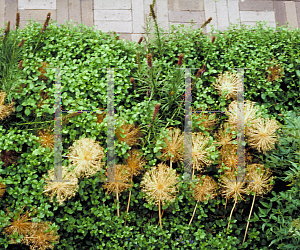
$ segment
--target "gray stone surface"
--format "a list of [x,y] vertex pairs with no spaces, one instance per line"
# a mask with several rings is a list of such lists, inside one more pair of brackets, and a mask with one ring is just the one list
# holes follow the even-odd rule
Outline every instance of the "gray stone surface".
[[132,19],[131,10],[94,10],[94,20],[100,20],[111,21],[109,20],[116,21],[131,21]]
[[71,22],[76,22],[81,23],[81,7],[80,0],[71,0],[73,1],[69,1],[69,19],[73,21]]
[[273,11],[274,9],[274,2],[272,1],[244,1],[246,2],[241,2],[239,3],[239,7],[240,11]]
[[121,0],[94,0],[94,9],[131,9],[132,5],[131,0],[125,0],[119,1]]
[[60,0],[59,2],[58,0],[56,7],[57,5],[57,23],[60,24],[66,24],[65,20],[66,21],[69,21],[69,7],[68,0]]
[[[16,16],[16,14],[18,10],[18,1],[16,0],[6,0],[5,7],[5,15],[4,19],[5,23],[7,23],[7,21],[10,21],[10,29],[15,30]],[[6,27],[6,24],[5,25],[4,27]]]
[[50,9],[55,10],[56,8],[56,0],[22,0],[18,0],[18,9],[36,9],[34,10],[41,9]]
[[0,0],[0,6],[3,6],[3,8],[0,8],[0,29],[3,28],[4,28],[5,24],[4,26],[5,20],[4,21],[5,17],[5,0]]
[[169,0],[169,10],[175,11],[186,10],[200,11],[204,11],[204,0]]
[[279,1],[275,1],[277,2],[274,2],[275,15],[276,22],[278,22],[280,26],[286,25],[287,19],[286,15],[285,6],[284,2]]
[[93,4],[93,0],[81,0],[81,15],[82,19],[81,22],[85,24],[88,27],[92,27],[94,24],[94,17]]
[[296,7],[295,2],[287,2],[286,0],[285,5],[286,12],[287,20],[287,21],[291,27],[291,29],[297,28],[298,26],[298,22],[297,18]]

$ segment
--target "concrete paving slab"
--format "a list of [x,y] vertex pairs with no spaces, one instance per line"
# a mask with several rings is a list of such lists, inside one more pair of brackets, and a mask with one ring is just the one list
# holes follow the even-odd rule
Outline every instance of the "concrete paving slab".
[[274,9],[274,2],[272,1],[264,1],[260,0],[262,1],[249,1],[241,2],[239,3],[239,7],[240,11],[273,11]]
[[275,22],[275,12],[273,11],[265,12],[267,11],[240,11],[241,21],[242,22],[254,22],[258,20],[260,21]]
[[72,20],[72,23],[77,22],[78,22],[79,25],[81,22],[81,7],[80,0],[71,0],[73,1],[69,1],[69,20]]
[[[15,30],[15,26],[16,14],[18,10],[18,1],[16,0],[10,0],[8,1],[6,0],[5,9],[5,13],[4,22],[10,21],[10,28],[11,30]],[[5,26],[6,28],[6,23]]]
[[193,19],[193,22],[205,22],[205,17],[204,11],[169,11],[169,21],[172,22],[191,22],[191,19]]
[[50,9],[55,10],[56,8],[56,0],[22,0],[18,0],[18,8],[19,10],[24,9]]
[[298,27],[300,27],[300,2],[297,2],[296,5],[297,15]]
[[143,33],[143,30],[142,26],[145,26],[144,14],[144,9],[143,0],[132,0],[132,17],[133,33]]
[[81,0],[81,18],[82,18],[81,22],[85,24],[88,27],[92,27],[94,24],[94,17],[93,4],[93,0]]
[[192,0],[169,0],[169,10],[176,11],[192,10],[195,11],[204,11],[204,0],[196,0],[198,1]]
[[109,21],[95,20],[94,23],[95,26],[96,24],[96,28],[102,30],[103,32],[107,32],[112,31],[126,33],[132,33],[132,22],[130,21]]
[[295,2],[287,2],[287,1],[283,3],[285,3],[285,7],[286,13],[287,21],[291,27],[291,29],[297,28],[298,26],[298,20],[296,11],[296,7]]
[[228,9],[227,0],[218,0],[220,1],[216,2],[216,6],[217,18],[218,28],[220,31],[224,31],[229,26],[229,22]]
[[69,7],[68,0],[61,0],[57,2],[57,23],[60,24],[66,24],[66,22],[64,22],[69,20]]
[[168,4],[168,0],[159,0],[161,1],[157,1],[155,5],[156,5],[156,13],[157,21],[160,25],[161,26],[158,26],[166,31],[170,30],[169,29],[169,17]]
[[94,0],[94,9],[131,9],[131,0],[121,0],[123,1],[117,0]]
[[275,18],[276,22],[278,22],[280,26],[286,25],[287,19],[286,15],[285,6],[284,2],[282,2],[276,1],[275,3],[274,1]]
[[4,28],[5,30],[5,0],[0,0],[0,6],[2,6],[4,7],[0,9],[0,29]]
[[214,28],[217,29],[218,29],[217,15],[216,6],[216,2],[214,1],[208,0],[204,0],[204,6],[205,16],[205,20],[207,20],[211,17],[212,17],[212,21],[204,28],[206,28],[206,32],[208,33],[212,31],[211,25],[214,25]]
[[23,21],[25,21],[29,19],[39,20],[43,20],[43,22],[45,21],[49,12],[51,13],[51,19],[54,21],[56,21],[56,10],[50,9],[52,10],[48,9],[43,10],[41,9],[37,9],[35,10],[19,10],[21,19]]
[[113,21],[131,21],[132,19],[131,10],[94,10],[94,20],[98,20]]

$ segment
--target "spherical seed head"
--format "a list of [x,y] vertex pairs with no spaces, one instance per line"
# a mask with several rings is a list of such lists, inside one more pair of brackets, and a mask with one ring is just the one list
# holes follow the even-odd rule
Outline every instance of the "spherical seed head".
[[194,119],[198,122],[200,121],[201,123],[200,122],[199,126],[203,125],[207,130],[211,131],[211,128],[217,124],[216,114],[215,113],[213,114],[201,112],[202,113],[197,113],[193,114]]
[[166,204],[166,201],[174,202],[176,195],[178,182],[177,181],[178,175],[176,174],[176,170],[169,168],[166,164],[161,163],[156,166],[152,167],[149,171],[145,173],[141,183],[142,192],[146,193],[146,198],[149,203],[153,203],[156,205],[158,205],[160,201],[162,205]]
[[119,194],[125,190],[133,186],[131,185],[133,184],[128,184],[130,176],[130,174],[127,169],[125,165],[117,164],[119,165],[115,165],[115,173],[114,177],[116,181],[112,182],[106,182],[102,187],[105,189],[107,189],[107,193],[109,194],[113,192],[115,194]]
[[77,175],[81,177],[81,176],[85,176],[88,177],[95,174],[98,171],[106,164],[101,161],[105,156],[103,148],[99,145],[99,143],[94,140],[90,138],[83,138],[79,140],[78,140],[70,147],[70,151],[69,155],[68,155],[71,161],[73,166],[75,166],[74,170]]
[[217,140],[217,143],[215,144],[219,145],[218,148],[222,147],[220,151],[221,154],[224,155],[226,154],[226,151],[230,150],[235,146],[233,142],[234,142],[235,139],[233,138],[234,134],[232,132],[236,130],[233,125],[232,125],[229,123],[225,123],[223,124],[222,124],[220,129],[217,134],[216,132],[214,135]]
[[135,127],[135,125],[133,124],[127,124],[125,120],[123,120],[123,124],[115,130],[117,131],[115,132],[117,137],[120,142],[124,142],[130,146],[130,147],[137,144],[140,141],[139,138],[141,135],[139,127]]
[[53,249],[53,243],[58,243],[59,235],[57,235],[57,229],[55,229],[51,230],[50,228],[51,222],[43,221],[44,222],[36,223],[32,223],[31,227],[31,231],[29,236],[26,236],[20,240],[24,244],[29,245],[31,250],[40,249]]
[[237,100],[237,92],[241,87],[242,83],[240,79],[237,74],[230,72],[226,72],[222,74],[219,74],[218,78],[216,82],[216,83],[211,84],[218,90],[218,94],[221,96],[222,94],[226,94],[225,97],[226,99],[230,99],[231,98],[235,100]]
[[[194,189],[194,198],[198,201],[204,202],[205,200],[214,199],[217,195],[216,191],[217,187],[217,183],[215,182],[213,178],[207,175],[203,176],[204,175],[198,175],[197,178],[197,180],[201,181],[199,183],[198,181]],[[209,194],[209,199],[208,197]]]
[[262,196],[267,193],[272,189],[273,185],[273,183],[271,186],[270,181],[275,177],[271,176],[272,172],[271,169],[264,169],[264,165],[260,164],[252,164],[247,166],[247,179],[249,180],[248,184],[248,188],[258,196]]
[[193,163],[193,167],[197,170],[202,171],[204,166],[208,166],[211,165],[212,161],[208,159],[211,153],[214,149],[214,145],[211,145],[210,140],[211,139],[203,134],[204,133],[199,132],[197,133],[193,133],[192,136],[192,149]]
[[255,148],[260,152],[266,153],[266,151],[273,149],[275,146],[276,140],[277,142],[279,136],[275,134],[276,130],[277,130],[281,127],[277,124],[277,121],[272,119],[267,118],[267,119],[262,118],[262,119],[251,125],[253,126],[249,128],[246,134],[248,138],[247,141],[250,147]]
[[129,154],[126,160],[126,167],[130,176],[134,176],[138,175],[145,165],[146,163],[145,158],[144,156],[140,156],[138,150],[136,149],[132,149],[129,153]]
[[39,131],[38,132],[38,137],[41,144],[44,148],[49,147],[51,149],[55,148],[54,147],[54,134],[49,130],[41,130]]
[[[241,113],[243,112],[245,128],[245,132],[246,134],[249,129],[249,127],[256,123],[259,119],[259,117],[261,113],[258,107],[254,106],[255,102],[250,101],[246,99],[246,103],[242,106],[242,108],[239,107],[239,112]],[[228,109],[226,109],[226,113],[229,117],[228,122],[229,123],[236,126],[238,119],[237,115],[239,114],[237,112],[238,108],[237,101],[234,101],[229,104]]]
[[[48,171],[48,174],[45,174],[44,177],[46,181],[46,185],[44,187],[44,191],[42,192],[51,197],[51,202],[53,202],[53,199],[54,195],[57,195],[57,201],[58,201],[60,205],[62,205],[64,201],[71,198],[75,196],[79,189],[78,180],[75,173],[64,166],[62,166],[62,178],[63,180],[67,180],[69,182],[52,182],[54,179],[54,168]],[[49,181],[52,180],[51,182]]]
[[163,139],[164,141],[167,145],[167,147],[160,150],[162,153],[163,154],[158,157],[161,158],[165,157],[165,159],[166,161],[172,159],[173,162],[182,161],[183,161],[183,141],[184,137],[181,133],[180,129],[179,128],[175,129],[168,128],[169,130],[169,136],[171,137],[170,141],[167,137]]
[[4,120],[5,118],[9,117],[11,113],[15,111],[14,103],[16,102],[12,102],[11,104],[5,105],[4,105],[6,94],[5,92],[1,91],[0,94],[0,120]]
[[247,193],[247,189],[243,186],[245,186],[245,181],[238,181],[237,179],[237,175],[236,171],[230,171],[232,172],[228,172],[220,177],[220,182],[219,184],[221,188],[221,194],[228,199],[229,198],[234,198],[234,200],[236,200],[240,198],[244,200],[242,195]]

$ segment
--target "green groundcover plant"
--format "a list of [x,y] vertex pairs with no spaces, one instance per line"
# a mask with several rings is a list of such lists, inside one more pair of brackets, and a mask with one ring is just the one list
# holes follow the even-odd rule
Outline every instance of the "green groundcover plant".
[[[203,28],[210,23],[211,18],[196,30],[180,25],[172,28],[168,34],[158,26],[153,1],[144,36],[137,42],[122,42],[118,36],[69,22],[62,26],[52,21],[49,12],[43,25],[32,20],[23,30],[18,29],[20,17],[17,12],[16,30],[10,30],[10,23],[1,31],[0,46],[0,222],[0,244],[5,249],[235,249],[296,249],[299,244],[299,122],[300,65],[299,30],[288,30],[284,27],[267,28],[260,23],[250,29],[244,25],[239,29],[233,25],[223,32],[216,31],[212,38],[203,33]],[[102,182],[106,177],[107,118],[105,113],[99,114],[89,112],[62,114],[63,179],[70,181],[65,183],[52,183],[54,171],[54,116],[55,70],[62,67],[62,110],[103,110],[107,109],[107,68],[114,68],[115,142],[115,178],[121,182]],[[238,79],[234,68],[251,68],[244,71],[246,178],[244,182],[234,181],[236,176],[236,119]],[[185,101],[185,68],[192,68],[191,73],[192,111],[223,111],[216,113],[192,114],[193,168],[194,183],[177,181],[183,180]]]

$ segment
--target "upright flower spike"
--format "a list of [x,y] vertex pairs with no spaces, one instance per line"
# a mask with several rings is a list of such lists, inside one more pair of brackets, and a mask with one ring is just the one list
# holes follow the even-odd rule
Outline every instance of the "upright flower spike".
[[211,16],[201,27],[202,28],[203,28],[209,24],[211,22],[212,18]]
[[58,243],[59,235],[57,235],[57,228],[53,231],[51,231],[49,226],[53,223],[44,221],[45,222],[36,223],[32,223],[31,228],[30,235],[25,237],[21,239],[21,242],[29,246],[31,250],[40,249],[42,250],[47,249],[53,249],[53,243]]
[[237,179],[237,175],[236,171],[232,171],[225,174],[220,177],[220,181],[221,191],[222,196],[224,196],[228,199],[230,198],[234,198],[235,202],[231,211],[228,224],[227,231],[228,231],[233,211],[237,203],[238,199],[240,199],[244,200],[243,195],[247,193],[247,189],[243,186],[245,186],[245,181],[238,181]]
[[147,62],[150,69],[152,66],[152,55],[153,54],[149,53],[147,55]]
[[[130,176],[130,175],[127,170],[125,165],[123,165],[117,164],[119,165],[115,165],[115,181],[113,182],[109,182],[105,183],[102,187],[105,189],[107,189],[107,193],[109,194],[113,192],[115,194],[116,194],[117,201],[119,204],[119,194],[127,189],[132,187],[132,184],[128,184]],[[118,217],[120,216],[119,212],[119,208],[117,208],[117,213]]]
[[18,67],[20,69],[22,69],[22,66],[23,60],[20,60]]
[[17,12],[16,15],[16,29],[20,28],[19,27],[20,21],[20,12]]
[[141,53],[137,52],[137,58],[138,70],[140,70],[140,54]]
[[260,152],[266,153],[266,151],[273,149],[275,146],[276,140],[277,142],[279,136],[274,133],[281,127],[277,124],[277,121],[273,119],[268,119],[270,118],[264,119],[264,118],[255,123],[250,127],[246,133],[247,137],[248,137],[247,142],[248,142],[250,147],[257,149]]
[[75,166],[74,171],[79,177],[83,176],[88,177],[98,172],[106,164],[102,160],[105,156],[103,148],[94,140],[90,138],[83,138],[78,140],[70,147],[70,151],[68,155],[69,156],[73,166]]
[[160,104],[156,104],[155,107],[155,109],[153,115],[152,122],[153,122],[158,112],[159,112]]
[[247,167],[247,180],[249,180],[248,185],[247,185],[250,190],[255,193],[254,195],[252,204],[247,223],[246,230],[244,235],[243,244],[245,241],[246,237],[250,219],[254,204],[256,195],[261,196],[261,197],[265,194],[271,191],[271,190],[273,186],[270,182],[274,177],[273,176],[271,177],[272,172],[271,169],[264,169],[264,165],[258,164],[252,164]]
[[24,45],[25,39],[23,37],[22,39],[18,45],[18,47],[22,47]]
[[143,42],[143,37],[140,37],[139,42],[138,40],[138,44],[141,44],[142,40]]
[[212,39],[211,43],[212,42],[213,44],[216,38],[216,36],[213,36]]
[[135,90],[135,84],[133,76],[132,78],[131,76],[130,81],[132,85],[134,90]]
[[168,160],[170,160],[170,168],[172,168],[172,162],[183,161],[183,143],[184,135],[182,135],[180,130],[179,128],[172,130],[172,128],[168,128],[169,130],[169,135],[171,138],[171,142],[169,139],[165,138],[163,139],[167,146],[166,148],[160,149],[160,150],[162,153],[163,154],[158,157],[160,158],[165,158],[166,162]]
[[6,191],[6,185],[0,182],[0,197],[1,199]]
[[155,21],[156,17],[154,10],[154,7],[153,6],[155,5],[150,4],[150,11],[151,15]]
[[212,199],[216,196],[217,196],[216,190],[217,188],[217,184],[212,177],[206,175],[204,176],[199,175],[198,177],[197,175],[197,180],[199,180],[194,189],[194,197],[197,201],[193,214],[188,226],[190,226],[190,225],[192,221],[199,201],[203,202],[207,200]]
[[51,197],[51,202],[53,202],[53,199],[54,195],[57,195],[57,200],[60,205],[62,205],[63,204],[65,200],[69,199],[75,196],[79,189],[78,180],[75,174],[64,166],[62,166],[62,178],[63,180],[67,180],[69,182],[49,182],[54,179],[54,168],[48,171],[48,176],[44,175],[45,180],[49,181],[44,187],[44,189],[43,193],[45,193],[49,196]]
[[47,17],[45,21],[44,25],[42,29],[42,31],[43,33],[46,29],[48,25],[50,18],[51,14],[50,11],[47,15]]
[[216,83],[213,83],[214,88],[218,90],[218,93],[221,97],[225,92],[225,98],[228,99],[232,98],[233,100],[237,100],[237,93],[240,88],[241,88],[242,84],[241,80],[240,79],[237,74],[230,72],[229,73],[228,71],[223,74],[219,74]]
[[176,171],[170,168],[166,164],[161,163],[157,166],[153,167],[148,171],[145,174],[141,182],[142,193],[143,191],[146,195],[145,199],[146,198],[149,203],[153,203],[159,206],[159,214],[160,226],[162,230],[161,215],[161,203],[162,205],[166,204],[166,201],[174,202],[176,195],[178,182],[177,181],[178,176],[176,173]]
[[182,62],[184,54],[182,53],[179,54],[178,65],[181,66],[182,66]]

